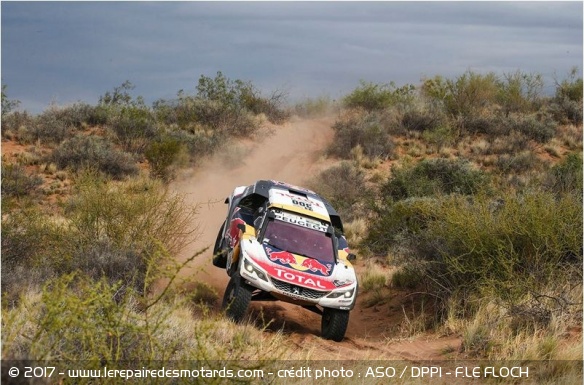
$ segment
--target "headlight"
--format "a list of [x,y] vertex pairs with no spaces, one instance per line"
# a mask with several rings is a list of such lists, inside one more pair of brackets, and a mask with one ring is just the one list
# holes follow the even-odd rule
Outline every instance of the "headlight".
[[268,281],[264,273],[257,268],[256,269],[255,265],[246,258],[245,257],[243,261],[244,263],[244,267],[245,271],[251,275],[251,274],[255,273],[257,277],[267,282]]
[[345,296],[343,297],[348,298],[352,297],[355,290],[356,289],[352,289],[347,291],[342,291],[334,292],[328,295],[327,298],[340,298],[338,297]]

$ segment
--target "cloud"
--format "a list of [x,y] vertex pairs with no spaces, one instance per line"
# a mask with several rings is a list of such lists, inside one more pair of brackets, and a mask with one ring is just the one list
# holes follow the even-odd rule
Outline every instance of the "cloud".
[[53,100],[64,103],[81,100],[95,103],[100,95],[127,80],[136,85],[135,94],[143,95],[148,102],[174,96],[179,89],[194,92],[199,75],[213,76],[219,70],[229,77],[249,80],[266,91],[287,86],[295,96],[305,96],[315,92],[335,95],[355,87],[360,79],[379,82],[416,83],[424,76],[456,76],[468,69],[500,72],[518,70],[541,73],[547,77],[567,73],[573,65],[582,67],[582,3],[575,2],[126,2],[2,2],[2,83],[7,84],[9,97],[22,100],[22,107],[39,112],[38,107]]

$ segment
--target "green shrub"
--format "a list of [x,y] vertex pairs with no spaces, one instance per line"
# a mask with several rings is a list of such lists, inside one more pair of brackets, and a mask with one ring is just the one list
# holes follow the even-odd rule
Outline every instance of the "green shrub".
[[361,108],[369,112],[378,110],[382,110],[393,105],[400,105],[405,106],[410,104],[414,98],[415,87],[412,85],[406,85],[398,88],[393,82],[386,84],[377,84],[361,80],[360,85],[348,95],[344,97],[343,102],[346,107],[351,108]]
[[157,133],[156,123],[152,112],[147,108],[140,106],[125,106],[120,109],[110,108],[110,114],[108,117],[108,125],[114,132],[119,143],[125,151],[137,154],[143,153],[149,142],[154,139]]
[[567,78],[558,84],[556,81],[556,88],[555,97],[552,99],[550,107],[552,113],[557,121],[563,123],[582,124],[583,114],[583,81],[581,77],[578,77],[578,68],[573,68]]
[[559,99],[568,99],[568,100],[581,103],[583,99],[583,81],[581,77],[577,77],[578,72],[578,68],[574,67],[570,72],[567,78],[563,80],[560,84],[557,84],[555,97]]
[[150,165],[152,174],[157,177],[167,181],[174,177],[174,171],[172,167],[176,162],[179,157],[182,147],[179,141],[171,137],[165,136],[156,141],[151,142],[148,146],[145,152],[145,156]]
[[214,102],[218,104],[221,112],[216,116],[212,116],[215,120],[220,119],[235,122],[238,127],[234,132],[243,135],[251,133],[250,130],[254,131],[253,125],[241,124],[243,121],[249,123],[249,119],[245,119],[246,115],[254,115],[265,114],[272,123],[280,123],[287,119],[290,114],[282,109],[282,104],[285,98],[285,94],[280,91],[276,91],[268,98],[262,97],[259,91],[249,82],[245,82],[241,80],[232,80],[224,76],[221,71],[218,71],[214,79],[203,75],[199,79],[197,86],[197,98],[209,102]]
[[132,156],[124,152],[116,150],[110,142],[98,136],[91,136],[79,135],[65,141],[52,152],[50,159],[61,169],[70,168],[76,171],[88,168],[94,168],[107,174],[117,179],[120,179],[128,175],[134,175],[138,173],[138,169]]
[[551,140],[555,136],[557,123],[545,116],[541,117],[532,115],[527,115],[508,120],[507,123],[512,129],[522,133],[528,138],[534,140],[539,143],[545,143]]
[[415,197],[397,201],[386,200],[380,204],[374,207],[373,213],[370,217],[368,233],[361,246],[378,255],[387,255],[390,251],[394,251],[397,258],[410,253],[420,259],[424,258],[427,251],[426,244],[419,242],[420,236],[427,227],[430,220],[435,217],[440,204],[440,199],[426,197],[420,198]]
[[542,101],[540,96],[544,85],[542,76],[539,74],[528,74],[517,71],[513,73],[504,74],[504,80],[499,82],[499,92],[497,96],[497,101],[502,108],[505,116],[509,116],[510,113],[526,113],[540,109]]
[[556,98],[550,103],[549,109],[555,120],[563,124],[573,124],[578,125],[582,124],[583,116],[583,104],[581,101],[577,101],[571,100],[565,96],[561,98]]
[[74,135],[75,127],[70,124],[66,121],[61,119],[60,110],[58,107],[54,106],[46,110],[35,118],[32,125],[27,128],[25,137],[23,139],[29,143],[39,141],[43,143],[59,143],[68,138]]
[[353,114],[340,119],[332,126],[335,131],[335,137],[328,149],[328,153],[343,159],[349,159],[351,150],[358,145],[363,148],[363,154],[371,158],[379,157],[382,158],[390,158],[393,154],[394,144],[387,130],[385,129],[382,115],[372,112],[373,113]]
[[105,278],[113,284],[121,282],[124,288],[132,287],[139,293],[152,282],[145,282],[147,273],[154,279],[164,275],[167,269],[173,267],[171,256],[175,256],[194,239],[196,227],[192,222],[196,209],[187,205],[182,197],[166,191],[160,183],[153,180],[137,179],[115,184],[93,173],[81,173],[76,177],[74,194],[65,205],[64,218],[55,219],[33,208],[6,212],[2,222],[2,291],[12,300],[30,285],[40,285],[49,277],[80,271],[85,275],[97,280]]
[[549,193],[536,191],[517,195],[509,193],[495,201],[483,195],[475,195],[471,198],[455,195],[437,199],[423,198],[414,198],[392,203],[379,208],[371,222],[370,233],[365,243],[373,252],[385,254],[392,251],[403,265],[420,272],[424,286],[432,293],[443,300],[455,294],[460,295],[457,300],[462,304],[469,299],[486,296],[500,299],[510,306],[517,303],[529,293],[538,293],[554,282],[561,286],[571,279],[577,282],[582,262],[582,209],[581,198],[570,195],[555,197]]
[[3,197],[19,197],[34,194],[38,187],[43,183],[43,179],[38,175],[28,175],[22,166],[17,164],[8,164],[4,161],[2,161],[1,170],[1,190]]
[[455,193],[468,195],[489,188],[489,178],[484,172],[473,168],[471,163],[462,159],[451,160],[445,159],[428,159],[415,164],[392,170],[392,175],[381,188],[382,196],[396,200],[405,199],[411,197],[419,197]]
[[544,181],[546,188],[552,192],[558,194],[562,194],[571,193],[581,198],[583,194],[583,171],[582,158],[581,154],[570,154],[560,163],[551,168]]
[[516,154],[504,154],[499,156],[495,164],[500,172],[504,174],[510,174],[514,175],[519,174],[524,174],[541,167],[542,163],[538,157],[531,151],[527,150]]
[[493,73],[488,73],[484,75],[476,73],[472,71],[468,71],[454,79],[445,79],[440,76],[424,80],[422,88],[422,94],[429,100],[432,105],[443,108],[446,113],[453,116],[466,116],[479,115],[485,110],[492,106],[496,101],[496,97],[499,89],[497,76]]
[[223,133],[214,131],[196,131],[192,133],[182,130],[168,132],[166,135],[173,140],[175,140],[185,147],[192,160],[196,162],[197,160],[206,155],[210,154],[222,144],[226,138]]
[[9,99],[7,93],[6,94],[7,85],[2,85],[1,96],[1,116],[4,121],[4,117],[14,110],[16,108],[17,108],[20,103],[21,102],[17,100],[13,100]]
[[409,109],[403,113],[401,123],[406,130],[421,132],[435,130],[446,124],[446,118],[439,110],[435,111],[428,109]]
[[308,186],[326,198],[338,212],[341,216],[344,222],[348,222],[359,216],[363,215],[364,205],[370,194],[365,186],[365,177],[363,172],[349,162],[344,161],[323,171],[317,176],[308,182]]
[[461,131],[471,134],[484,134],[492,138],[495,138],[508,135],[512,132],[512,127],[508,124],[506,119],[496,114],[487,114],[485,115],[475,115],[460,117],[457,121],[458,125],[461,129]]
[[24,112],[16,111],[11,112],[11,113],[3,115],[1,120],[2,128],[1,132],[4,139],[7,133],[17,133],[17,140],[22,143],[28,143],[32,142],[32,137],[28,133],[29,129],[34,126],[34,118],[25,111]]
[[135,281],[134,285],[141,289],[150,262],[156,268],[163,268],[158,262],[163,258],[176,255],[191,242],[195,229],[191,222],[195,213],[195,208],[189,207],[181,196],[171,194],[155,181],[144,179],[135,179],[116,185],[104,181],[90,173],[81,175],[76,181],[77,193],[67,204],[65,213],[77,235],[73,241],[74,247],[74,266],[97,278],[105,274],[113,283],[122,278],[128,285]]
[[29,206],[22,210],[12,210],[3,212],[1,246],[2,253],[1,264],[1,278],[3,303],[11,303],[17,301],[20,294],[25,290],[40,284],[60,271],[69,259],[70,254],[67,248],[67,243],[71,235],[66,227],[59,225],[33,206]]

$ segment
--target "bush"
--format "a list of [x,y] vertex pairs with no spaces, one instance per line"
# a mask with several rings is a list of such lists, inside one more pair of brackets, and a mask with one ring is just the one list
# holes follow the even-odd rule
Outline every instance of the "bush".
[[43,183],[43,179],[37,175],[29,175],[25,172],[24,167],[17,164],[7,164],[3,160],[1,167],[1,191],[3,197],[21,197],[34,194],[37,188]]
[[7,86],[8,85],[2,85],[1,96],[1,116],[3,121],[6,114],[7,115],[11,112],[16,108],[17,108],[21,101],[8,99],[8,96],[6,92]]
[[577,283],[582,261],[582,199],[569,195],[557,198],[548,193],[536,191],[519,195],[507,194],[495,201],[483,195],[476,195],[471,198],[454,195],[437,199],[423,198],[413,198],[388,204],[378,208],[376,216],[372,218],[370,232],[365,244],[374,252],[386,254],[390,250],[401,258],[402,264],[421,272],[422,282],[428,291],[444,300],[455,294],[460,294],[459,301],[464,301],[485,296],[499,298],[511,305],[522,299],[529,293],[537,293],[553,282],[561,282],[560,286],[570,279]]
[[353,114],[339,120],[332,126],[335,131],[335,137],[328,149],[328,153],[343,159],[349,159],[351,150],[358,145],[362,147],[364,155],[373,158],[377,157],[384,158],[390,158],[393,154],[394,144],[382,121],[383,116],[373,112],[374,113]]
[[511,134],[512,129],[505,119],[498,115],[494,114],[489,114],[487,115],[475,115],[460,117],[457,121],[458,125],[461,129],[461,131],[471,134],[484,134],[492,138],[495,138]]
[[338,165],[329,168],[322,172],[316,177],[309,181],[307,185],[312,189],[326,198],[339,213],[344,222],[352,221],[355,218],[363,215],[364,205],[370,194],[365,187],[365,177],[362,171],[346,160]]
[[26,112],[14,111],[9,114],[3,115],[1,120],[2,128],[1,132],[3,138],[6,138],[8,133],[17,134],[17,140],[22,143],[28,143],[32,142],[32,136],[28,134],[28,130],[34,125],[34,118]]
[[55,275],[69,259],[70,254],[66,245],[71,235],[65,227],[57,224],[44,214],[33,207],[28,207],[22,210],[12,210],[8,212],[4,210],[2,222],[2,231],[1,244],[2,256],[1,261],[2,265],[1,272],[2,293],[3,301],[8,303],[15,302],[23,291],[32,286],[39,285],[47,279]]
[[145,152],[145,156],[150,165],[152,174],[157,177],[167,181],[174,177],[174,171],[172,167],[178,159],[182,148],[183,148],[179,141],[171,137],[166,136],[150,143]]
[[166,135],[173,140],[178,141],[181,145],[186,147],[186,149],[192,160],[196,162],[198,158],[212,153],[225,139],[225,135],[219,132],[211,131],[196,131],[193,133],[181,130],[168,132]]
[[499,92],[497,96],[497,101],[502,108],[505,116],[509,116],[510,113],[526,113],[537,110],[541,105],[542,101],[540,96],[543,88],[543,80],[541,74],[526,74],[519,71],[512,73],[504,74],[504,80],[499,82]]
[[551,168],[546,177],[544,184],[549,191],[559,195],[569,193],[581,198],[583,195],[583,172],[582,155],[573,153],[570,154],[560,163]]
[[489,178],[484,172],[473,168],[470,162],[460,159],[455,160],[441,159],[427,159],[416,164],[392,170],[392,175],[380,189],[383,197],[399,200],[414,197],[420,197],[454,193],[467,195],[489,189]]
[[30,143],[38,141],[45,143],[59,143],[73,135],[75,127],[74,127],[66,121],[61,119],[60,109],[55,106],[45,111],[34,119],[32,126],[27,127],[26,134],[22,139],[26,142]]
[[70,168],[76,171],[88,168],[94,168],[107,174],[117,179],[120,179],[128,175],[134,175],[138,173],[138,169],[132,156],[124,152],[116,150],[107,140],[97,136],[91,136],[79,135],[65,141],[52,152],[50,159],[61,169]]
[[538,157],[531,151],[527,150],[519,153],[510,155],[506,154],[499,156],[496,162],[496,166],[501,173],[514,175],[527,173],[532,170],[539,168],[542,163]]
[[140,179],[115,184],[92,173],[82,173],[75,178],[76,192],[65,205],[64,218],[54,219],[36,209],[13,210],[5,215],[2,222],[2,292],[13,300],[30,285],[40,285],[50,277],[81,271],[85,275],[97,280],[104,277],[112,284],[121,282],[124,288],[132,287],[140,292],[153,281],[145,282],[148,273],[151,280],[158,278],[173,266],[171,256],[176,256],[195,236],[196,227],[192,222],[196,209],[188,206],[181,196],[174,195],[165,190],[160,183],[152,180]]
[[435,111],[420,109],[409,109],[403,113],[401,124],[407,130],[421,132],[434,130],[442,126],[446,123],[446,119],[440,111]]
[[399,88],[392,81],[388,84],[376,84],[361,80],[360,85],[348,95],[344,97],[343,102],[346,107],[351,108],[360,108],[370,112],[375,111],[382,110],[393,105],[400,105],[404,106],[408,105],[413,101],[415,88],[413,85],[406,85]]
[[113,108],[109,108],[108,124],[116,135],[118,141],[124,150],[131,153],[142,154],[149,142],[154,139],[157,133],[156,122],[153,115],[150,110],[142,106],[124,106],[119,109]]
[[474,73],[476,72],[468,71],[454,79],[445,79],[439,76],[424,81],[422,88],[422,94],[435,106],[443,108],[446,113],[453,116],[467,116],[480,115],[494,105],[499,88],[498,79],[494,73],[489,73],[485,75]]
[[[219,71],[213,79],[205,76],[200,76],[197,87],[197,98],[206,101],[215,102],[219,104],[222,117],[220,120],[225,120],[237,122],[243,117],[247,115],[254,115],[265,114],[272,123],[281,123],[289,117],[289,113],[282,109],[282,104],[285,98],[284,92],[278,91],[273,92],[269,98],[265,98],[261,96],[259,91],[249,82],[245,82],[241,80],[232,80],[226,77]],[[244,135],[251,132],[244,132],[254,128],[253,125],[246,129],[245,125],[237,124],[238,129],[233,132]]]
[[551,104],[550,108],[556,120],[562,123],[582,124],[583,114],[583,79],[577,76],[578,72],[578,68],[573,68],[567,78],[560,83],[556,83],[556,92]]
[[545,143],[551,140],[556,135],[556,122],[544,116],[540,117],[532,115],[523,116],[508,120],[507,123],[511,128],[523,134],[528,138],[540,143]]

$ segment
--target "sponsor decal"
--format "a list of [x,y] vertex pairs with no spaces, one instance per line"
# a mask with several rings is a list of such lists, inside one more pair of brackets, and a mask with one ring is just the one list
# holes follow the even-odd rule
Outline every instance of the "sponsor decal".
[[333,283],[336,287],[341,287],[350,285],[354,282],[350,280],[334,280]]
[[275,268],[276,276],[277,278],[286,280],[286,281],[312,287],[319,289],[328,289],[327,285],[324,284],[322,280],[315,278],[290,272],[279,268]]
[[325,222],[319,222],[302,217],[286,213],[279,212],[275,212],[276,219],[285,222],[297,225],[303,227],[323,232],[327,232],[328,224]]
[[308,272],[324,276],[329,276],[333,268],[332,264],[324,264],[315,259],[296,255],[287,251],[279,250],[270,245],[263,244],[263,247],[270,261],[283,266],[292,268],[296,270]]
[[227,234],[227,237],[229,242],[229,246],[232,248],[236,245],[240,238],[240,234],[241,230],[237,227],[240,223],[245,225],[245,221],[235,214],[239,211],[239,208],[236,208],[233,219],[231,220]]
[[[292,200],[292,204],[297,205],[309,210],[314,211],[312,208],[312,205],[324,209],[324,205],[317,200],[302,196],[288,193],[282,190],[274,189],[274,193],[280,196],[288,198]],[[311,208],[307,208],[308,205]]]
[[284,266],[274,265],[274,263],[269,263],[259,259],[253,259],[254,262],[258,264],[261,268],[265,270],[269,276],[299,286],[306,287],[318,290],[331,290],[339,288],[335,284],[328,279],[312,273],[294,270],[292,266]]
[[268,256],[271,261],[276,261],[284,265],[292,265],[297,263],[296,258],[293,254],[286,251],[274,251],[271,247],[267,246],[264,247]]
[[325,265],[321,263],[317,260],[316,259],[306,258],[301,264],[301,266],[305,267],[309,270],[313,272],[319,272],[323,275],[329,275],[329,273],[332,267],[332,264],[327,264]]

